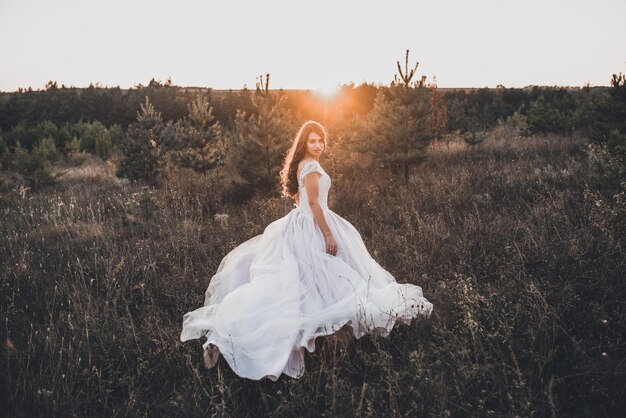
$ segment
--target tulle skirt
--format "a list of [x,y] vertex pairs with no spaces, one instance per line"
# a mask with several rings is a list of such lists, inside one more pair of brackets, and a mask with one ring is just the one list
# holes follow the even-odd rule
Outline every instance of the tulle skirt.
[[220,352],[238,376],[254,379],[268,378],[275,381],[282,373],[292,377],[300,377],[304,371],[304,349],[314,352],[316,337],[331,334],[349,324],[356,339],[375,330],[387,336],[396,322],[408,323],[418,315],[430,316],[433,306],[423,295],[421,287],[410,284],[400,284],[370,256],[357,230],[347,221],[327,208],[323,209],[328,224],[334,235],[338,248],[336,256],[325,253],[325,239],[311,212],[296,208],[284,217],[269,224],[262,234],[245,241],[225,256],[211,280],[205,295],[204,306],[184,315],[181,342],[206,336],[203,347],[210,352],[213,364]]

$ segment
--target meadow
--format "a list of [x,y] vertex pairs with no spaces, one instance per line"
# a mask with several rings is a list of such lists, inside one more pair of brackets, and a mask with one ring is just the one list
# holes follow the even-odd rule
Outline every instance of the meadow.
[[213,370],[203,367],[200,341],[179,342],[183,314],[201,305],[208,282],[227,252],[291,210],[293,203],[283,198],[256,198],[242,204],[228,203],[225,186],[216,175],[173,170],[158,189],[116,178],[114,164],[78,153],[72,163],[56,164],[56,185],[33,191],[21,187],[0,195],[0,310],[2,314],[2,411],[8,416],[460,416],[617,416],[626,406],[625,326],[626,264],[624,198],[605,168],[609,154],[581,137],[545,135],[508,139],[494,131],[483,143],[471,149],[461,141],[431,145],[426,161],[414,170],[407,186],[368,164],[363,156],[331,153],[320,160],[333,179],[329,207],[356,226],[373,257],[399,280],[420,285],[435,308],[432,316],[397,326],[388,338],[370,334],[357,341],[340,334],[318,339],[316,352],[306,354],[307,372],[298,380],[282,376],[277,382],[248,380],[237,377],[222,358]]

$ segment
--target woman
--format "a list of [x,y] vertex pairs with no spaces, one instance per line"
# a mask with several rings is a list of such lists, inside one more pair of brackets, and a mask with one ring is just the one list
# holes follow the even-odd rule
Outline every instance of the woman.
[[311,352],[315,349],[315,337],[332,334],[347,324],[356,338],[376,329],[386,336],[397,321],[408,323],[419,314],[430,316],[433,305],[423,297],[421,287],[409,284],[400,284],[370,256],[357,230],[348,222],[330,210],[327,205],[331,179],[320,165],[319,158],[327,146],[327,136],[322,124],[309,120],[300,128],[286,157],[280,176],[284,194],[295,199],[298,204],[290,213],[267,226],[263,233],[243,243],[226,255],[206,290],[204,306],[184,315],[181,342],[205,336],[204,355],[206,367],[213,367],[221,353],[237,375],[252,379],[268,378],[275,381],[283,373],[292,377],[300,377],[304,371],[304,347]]

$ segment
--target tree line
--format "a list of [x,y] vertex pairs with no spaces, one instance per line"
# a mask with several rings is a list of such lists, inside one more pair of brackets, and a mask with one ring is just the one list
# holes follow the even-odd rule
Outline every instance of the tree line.
[[276,193],[278,171],[293,134],[304,119],[317,119],[328,127],[338,147],[371,154],[374,161],[408,181],[411,168],[425,158],[424,148],[430,143],[456,135],[465,138],[470,145],[479,142],[488,130],[503,126],[520,136],[549,133],[566,135],[578,132],[599,143],[608,143],[613,150],[626,144],[626,88],[624,74],[613,75],[609,87],[583,88],[548,87],[445,90],[417,75],[418,64],[410,65],[408,50],[403,64],[396,62],[397,74],[389,86],[364,83],[344,85],[335,99],[324,101],[308,91],[270,90],[270,75],[258,77],[255,90],[215,91],[209,88],[184,88],[152,79],[147,86],[138,85],[128,90],[92,85],[85,89],[61,86],[51,80],[44,90],[21,89],[14,93],[0,93],[0,163],[2,169],[21,172],[31,188],[47,184],[53,180],[46,173],[49,164],[64,156],[81,151],[93,153],[107,161],[114,153],[120,154],[117,175],[156,184],[167,169],[178,167],[205,173],[219,167],[230,179],[236,194],[247,197],[255,192]]

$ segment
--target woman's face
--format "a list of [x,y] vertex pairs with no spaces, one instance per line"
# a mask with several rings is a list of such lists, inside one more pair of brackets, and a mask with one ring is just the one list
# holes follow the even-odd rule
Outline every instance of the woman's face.
[[325,147],[324,141],[320,135],[315,132],[310,132],[307,138],[306,143],[306,152],[307,156],[313,158],[318,159]]

